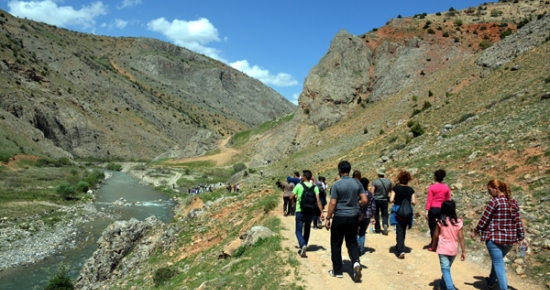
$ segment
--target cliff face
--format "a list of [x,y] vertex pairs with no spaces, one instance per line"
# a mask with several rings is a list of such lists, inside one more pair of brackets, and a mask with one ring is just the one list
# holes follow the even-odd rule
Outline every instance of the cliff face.
[[[112,38],[76,33],[44,24],[12,17],[4,12],[0,18],[0,59],[0,83],[4,89],[0,93],[0,123],[6,128],[13,128],[0,135],[2,139],[15,134],[23,135],[16,144],[8,138],[4,142],[15,148],[13,153],[47,154],[56,157],[66,156],[103,158],[152,159],[166,152],[163,157],[187,157],[199,155],[215,147],[218,139],[276,118],[294,110],[295,106],[267,86],[222,63],[174,45],[156,40],[140,38]],[[6,118],[9,114],[16,118]]]

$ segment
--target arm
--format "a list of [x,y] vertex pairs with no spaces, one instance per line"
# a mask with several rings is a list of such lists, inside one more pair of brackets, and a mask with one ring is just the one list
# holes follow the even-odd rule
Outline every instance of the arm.
[[324,220],[324,216],[323,211],[322,204],[320,200],[319,194],[319,190],[316,186],[315,190],[317,203],[320,213],[320,219],[323,220]]
[[337,202],[337,200],[332,198],[331,198],[329,203],[328,206],[326,222],[326,226],[327,230],[329,230],[331,226],[330,221],[333,217]]
[[494,197],[488,204],[478,224],[474,229],[473,233],[471,234],[471,238],[474,239],[478,232],[483,231],[489,224],[496,210],[495,201]]
[[431,189],[431,187],[432,186],[428,187],[427,199],[425,209],[425,218],[428,219],[428,216],[429,210],[431,206],[433,195],[433,193]]
[[373,185],[372,187],[371,185],[370,192],[374,194],[376,190],[376,187]]
[[461,261],[464,261],[466,257],[466,251],[464,238],[463,229],[461,228],[458,233],[459,242],[461,247]]
[[416,203],[416,199],[415,194],[412,194],[411,197],[411,203],[410,201],[411,205],[415,205]]
[[390,202],[393,203],[394,203],[395,193],[392,189],[390,192]]
[[360,199],[359,201],[359,205],[366,205],[368,202],[368,198],[365,193],[360,193],[362,194],[359,194]]
[[436,226],[436,228],[432,241],[431,247],[433,251],[436,251],[438,240],[440,232],[440,227],[439,222]]

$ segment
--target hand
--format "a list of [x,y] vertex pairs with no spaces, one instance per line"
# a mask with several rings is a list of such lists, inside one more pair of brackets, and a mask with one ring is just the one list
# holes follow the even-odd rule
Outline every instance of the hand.
[[328,232],[329,229],[330,231],[331,225],[330,219],[326,219],[325,226]]
[[528,249],[529,245],[529,244],[526,239],[522,240],[522,242],[521,240],[520,245],[524,245],[526,250]]
[[373,218],[371,222],[373,225],[376,224],[376,220],[374,219]]
[[429,216],[429,212],[427,210],[425,213],[425,218],[428,219],[430,218],[427,216]]
[[322,222],[323,221],[325,220],[324,214],[321,214],[320,218]]
[[475,237],[477,233],[478,232],[473,231],[475,232],[472,232],[471,237],[471,239],[475,239]]
[[466,254],[467,253],[463,252],[461,254],[461,261],[464,261],[466,258]]

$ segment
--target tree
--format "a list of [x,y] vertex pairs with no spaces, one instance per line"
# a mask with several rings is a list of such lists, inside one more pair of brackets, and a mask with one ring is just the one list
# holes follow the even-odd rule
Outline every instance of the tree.
[[56,187],[56,193],[60,195],[60,197],[66,200],[68,200],[74,198],[74,195],[76,191],[75,187],[70,184],[67,182],[63,182]]
[[68,274],[70,271],[70,269],[68,265],[64,263],[62,263],[58,266],[58,270],[54,273],[54,275],[49,281],[44,290],[70,290],[74,289],[74,286]]

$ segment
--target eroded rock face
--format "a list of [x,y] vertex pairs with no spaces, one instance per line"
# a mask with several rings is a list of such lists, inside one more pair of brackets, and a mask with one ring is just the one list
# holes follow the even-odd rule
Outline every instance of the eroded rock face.
[[[136,265],[141,261],[145,260],[156,248],[161,236],[152,235],[142,241],[142,238],[153,228],[163,223],[153,216],[142,222],[133,218],[128,221],[116,221],[109,226],[103,233],[98,242],[99,248],[93,254],[84,264],[80,274],[75,284],[75,289],[98,289],[103,281],[107,280],[113,276],[116,269],[123,271],[129,271],[131,265]],[[125,258],[131,250],[133,255],[129,258]]]
[[346,30],[341,30],[332,41],[328,52],[310,72],[305,80],[304,87],[299,99],[299,105],[305,114],[304,121],[312,125],[317,125],[321,128],[329,126],[339,121],[347,112],[350,106],[361,94],[366,92],[369,82],[369,70],[371,63],[372,53],[359,37],[349,34]]
[[532,49],[537,46],[543,43],[550,33],[550,15],[546,15],[540,19],[531,22],[526,25],[513,34],[500,41],[484,51],[481,57],[478,59],[477,64],[484,67],[493,68],[497,68],[504,65],[512,60],[517,56]]

